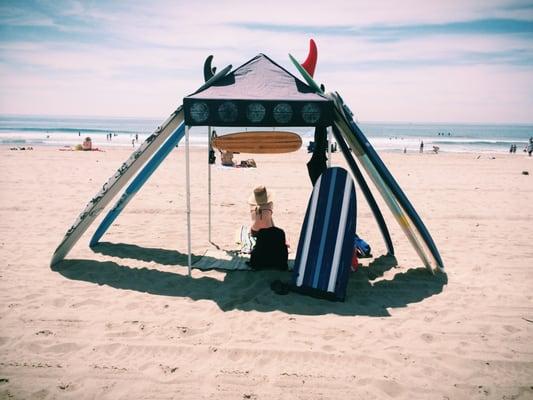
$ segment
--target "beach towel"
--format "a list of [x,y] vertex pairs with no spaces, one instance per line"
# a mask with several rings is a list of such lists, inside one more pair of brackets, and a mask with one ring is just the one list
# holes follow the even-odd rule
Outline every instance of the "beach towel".
[[372,257],[370,245],[356,234],[355,236],[354,243],[354,247],[359,258],[368,258]]
[[240,247],[239,252],[243,254],[250,254],[256,243],[256,238],[251,235],[250,231],[250,227],[246,225],[241,225],[238,229],[236,233],[236,237],[235,241]]

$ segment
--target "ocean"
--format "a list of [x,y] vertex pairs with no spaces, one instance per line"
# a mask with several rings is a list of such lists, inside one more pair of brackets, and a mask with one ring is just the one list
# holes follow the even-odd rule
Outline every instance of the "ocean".
[[[512,144],[517,145],[517,152],[521,152],[527,144],[529,138],[533,136],[533,125],[508,124],[504,125],[461,124],[396,123],[358,122],[359,126],[374,147],[380,151],[400,152],[405,150],[409,152],[419,151],[420,141],[424,141],[424,150],[432,150],[433,146],[438,146],[441,152],[486,152],[495,153],[508,152]],[[34,146],[53,146],[57,147],[72,146],[81,143],[86,136],[91,137],[94,147],[111,146],[132,146],[132,141],[138,134],[138,144],[145,140],[164,120],[144,118],[87,117],[15,116],[2,115],[0,119],[0,145],[13,147]],[[207,145],[207,127],[197,127],[190,130],[192,145],[203,146]],[[313,128],[289,128],[302,136],[305,146],[313,137]],[[243,130],[238,128],[216,128],[218,135]],[[107,140],[108,133],[112,133],[111,140]]]

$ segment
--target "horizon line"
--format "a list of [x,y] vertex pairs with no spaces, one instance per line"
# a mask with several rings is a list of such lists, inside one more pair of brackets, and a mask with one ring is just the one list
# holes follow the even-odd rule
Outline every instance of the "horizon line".
[[[407,120],[403,121],[395,120],[362,120],[356,119],[355,123],[369,123],[392,124],[400,124],[413,125],[426,124],[467,125],[510,125],[533,126],[533,120],[528,122],[503,122],[459,121],[439,121]],[[0,113],[0,118],[5,117],[24,117],[59,118],[86,118],[109,119],[139,119],[159,121],[158,120],[164,121],[168,116],[159,117],[153,116],[104,115],[63,114],[38,114],[16,113]]]

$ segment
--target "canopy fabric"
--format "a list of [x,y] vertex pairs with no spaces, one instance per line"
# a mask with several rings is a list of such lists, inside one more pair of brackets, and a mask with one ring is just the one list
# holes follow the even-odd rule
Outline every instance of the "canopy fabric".
[[290,126],[328,126],[332,124],[333,112],[333,102],[321,94],[315,93],[313,89],[263,54],[259,54],[224,77],[216,81],[210,86],[184,98],[185,121],[187,125],[194,126]]

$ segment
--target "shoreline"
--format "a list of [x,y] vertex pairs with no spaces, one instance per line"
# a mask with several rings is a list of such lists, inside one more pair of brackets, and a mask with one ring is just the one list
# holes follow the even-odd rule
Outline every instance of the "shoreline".
[[[510,153],[509,150],[493,150],[485,149],[475,150],[471,149],[453,150],[449,150],[439,147],[438,154],[428,148],[424,150],[423,154],[428,155],[437,155],[441,154],[445,155],[462,154],[496,155],[501,156],[505,154],[509,154],[513,157],[520,157],[520,155],[528,156],[527,152],[522,150],[517,150],[517,153]],[[79,143],[62,145],[54,144],[32,143],[14,143],[10,144],[4,143],[0,143],[0,149],[7,150],[11,148],[31,147],[35,150],[40,149],[51,149],[60,150],[70,149],[75,152],[74,147]],[[139,141],[134,147],[129,143],[125,142],[112,144],[108,142],[93,142],[93,147],[98,148],[104,151],[116,149],[133,151],[139,148],[142,143]],[[416,148],[408,149],[406,153],[401,149],[391,148],[383,148],[373,147],[380,154],[407,154],[412,155],[417,154],[421,154]],[[200,149],[207,151],[207,144],[190,141],[190,148]],[[304,142],[301,149],[297,152],[305,152],[310,155],[313,153],[307,153],[306,147],[308,143]],[[184,147],[184,140],[177,147]],[[339,149],[336,153],[340,153]]]

